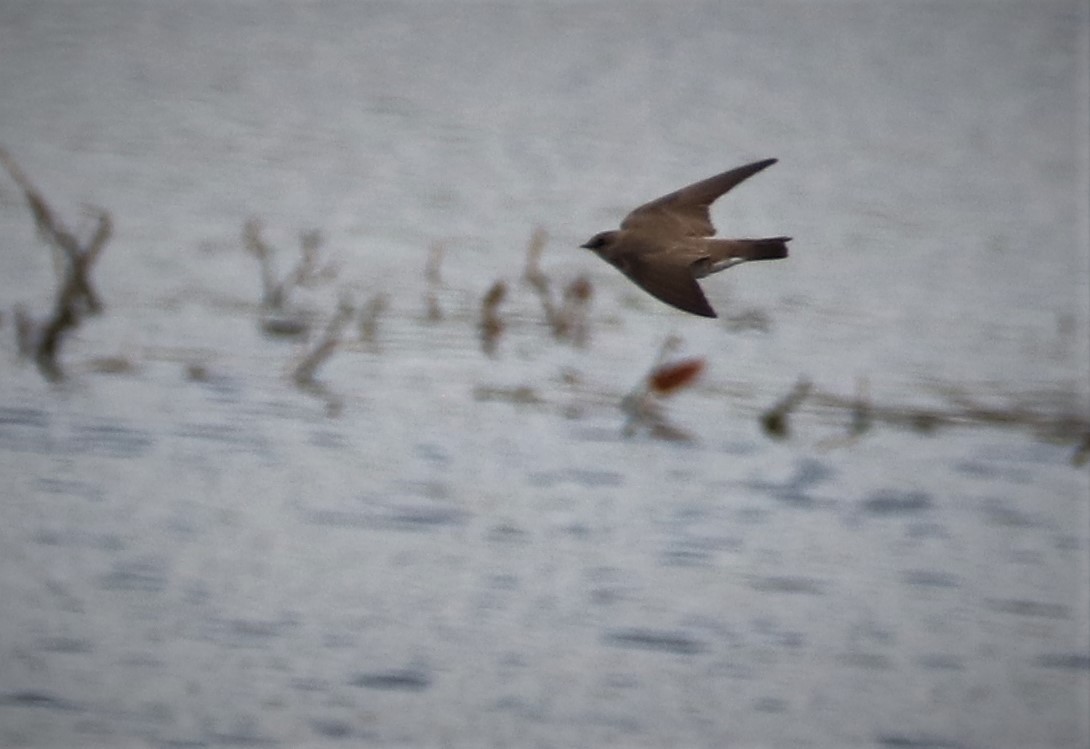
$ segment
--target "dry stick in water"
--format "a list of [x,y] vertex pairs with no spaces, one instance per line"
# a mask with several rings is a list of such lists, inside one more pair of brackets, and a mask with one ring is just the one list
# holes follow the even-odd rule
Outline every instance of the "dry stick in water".
[[360,340],[370,346],[374,346],[377,342],[378,332],[378,320],[385,311],[388,305],[388,301],[386,295],[380,292],[373,295],[359,314],[359,332]]
[[875,404],[870,398],[868,379],[859,378],[854,396],[846,397],[812,388],[802,379],[785,399],[762,415],[762,424],[771,437],[781,438],[787,435],[787,417],[806,397],[818,410],[850,413],[849,435],[829,438],[818,442],[818,447],[827,449],[851,444],[878,423],[911,429],[921,433],[931,433],[941,427],[957,425],[1011,428],[1031,430],[1043,441],[1075,445],[1070,461],[1078,467],[1090,461],[1090,416],[1070,406],[1058,410],[1045,408],[1033,402],[1014,402],[1002,407],[987,406],[975,400],[961,389],[949,384],[932,385],[932,389],[948,401],[950,406],[919,407]]
[[344,328],[355,314],[355,309],[348,299],[342,299],[335,314],[330,319],[320,341],[299,363],[293,371],[293,380],[298,386],[303,387],[312,386],[315,382],[314,378],[318,368],[331,357],[340,343],[342,333]]
[[102,310],[102,304],[89,279],[90,271],[112,234],[113,224],[108,212],[99,210],[97,230],[85,246],[59,221],[41,194],[6,150],[0,147],[0,161],[23,192],[34,219],[38,234],[53,246],[58,278],[58,286],[53,305],[52,316],[38,328],[21,307],[16,309],[16,327],[20,353],[27,355],[32,353],[43,376],[52,381],[63,379],[63,372],[57,360],[60,346],[66,333],[79,325],[82,315],[99,314]]
[[563,341],[568,340],[579,346],[585,346],[589,336],[588,319],[588,305],[594,290],[590,282],[584,275],[574,279],[564,290],[562,304],[558,306],[553,300],[548,276],[540,269],[540,259],[544,251],[548,237],[547,232],[538,226],[532,233],[527,250],[527,259],[522,278],[537,294],[542,305],[545,317],[555,339]]
[[831,449],[846,446],[858,441],[873,425],[874,415],[869,396],[869,380],[865,377],[857,378],[855,399],[849,405],[850,415],[849,431],[847,435],[828,438],[818,442],[819,449]]
[[94,314],[101,311],[102,305],[89,280],[90,267],[98,257],[112,233],[112,221],[108,212],[100,209],[97,230],[85,247],[77,239],[56,217],[41,194],[6,150],[0,147],[0,161],[23,192],[33,216],[39,236],[50,243],[61,255],[58,259],[58,274],[64,284],[65,274],[70,274],[74,277],[71,283],[76,288],[70,293],[85,306],[88,313]]
[[527,259],[523,274],[523,281],[532,287],[537,294],[542,305],[546,320],[555,337],[560,338],[564,327],[560,311],[553,302],[548,276],[540,269],[540,260],[547,242],[548,236],[546,231],[540,227],[536,227],[533,231],[527,249]]
[[272,262],[272,252],[261,236],[262,224],[258,218],[251,218],[244,224],[243,238],[245,248],[258,260],[260,268],[263,288],[262,301],[264,307],[276,309],[283,304],[282,292],[277,281]]
[[952,403],[961,410],[949,413],[947,420],[996,426],[1008,426],[1030,428],[1042,439],[1059,442],[1072,442],[1075,446],[1070,461],[1076,468],[1085,465],[1090,459],[1090,418],[1084,413],[1080,414],[1070,407],[1064,408],[1060,413],[1050,412],[1030,403],[1015,403],[1005,408],[988,407],[979,403],[967,394],[952,386],[937,388]]
[[425,267],[425,278],[427,285],[426,300],[426,319],[430,322],[438,322],[444,317],[438,301],[438,293],[442,285],[441,274],[441,266],[445,251],[444,244],[436,242],[432,246]]
[[811,389],[811,384],[806,378],[800,378],[789,393],[780,401],[762,414],[761,423],[764,430],[769,436],[778,439],[786,438],[790,431],[788,419],[791,413],[809,396]]
[[489,289],[482,299],[481,314],[479,329],[482,349],[486,355],[493,356],[505,326],[498,313],[498,308],[506,296],[507,288],[503,280],[497,280]]
[[869,394],[869,380],[865,377],[860,377],[857,382],[856,398],[852,409],[850,429],[850,433],[853,438],[857,438],[870,430],[873,422],[873,417]]
[[319,367],[331,357],[340,343],[343,330],[355,315],[356,311],[348,299],[342,298],[337,311],[327,324],[321,340],[296,366],[292,375],[293,380],[297,387],[325,400],[327,415],[336,416],[341,411],[342,399],[331,391],[327,386],[315,380],[315,376]]
[[5,167],[14,181],[24,193],[35,222],[36,227],[43,240],[55,242],[73,251],[78,250],[78,243],[73,235],[66,231],[55,219],[52,212],[40,194],[33,186],[29,179],[5,148],[0,147],[0,161]]
[[319,267],[319,255],[325,239],[319,230],[311,229],[300,233],[300,258],[296,265],[280,285],[285,289],[282,293],[286,296],[289,291],[296,286],[309,287],[335,279],[337,274],[337,266],[331,261]]
[[35,362],[42,374],[50,381],[56,382],[64,379],[64,373],[56,359],[64,335],[70,330],[78,326],[79,319],[71,301],[58,301],[54,313],[41,329],[35,352]]
[[562,338],[565,327],[561,312],[553,301],[548,278],[543,274],[539,274],[532,277],[529,281],[538,296],[542,306],[546,321],[555,338]]
[[[243,234],[244,247],[259,261],[263,288],[262,305],[268,312],[282,313],[287,309],[290,294],[295,287],[310,287],[336,278],[336,267],[331,261],[319,267],[319,255],[323,240],[321,233],[316,230],[303,231],[300,236],[300,258],[290,272],[278,281],[273,260],[273,252],[262,236],[262,223],[257,218],[251,218],[245,224]],[[265,330],[270,333],[297,334],[305,331],[305,326],[285,324],[283,318],[276,318],[277,322],[265,324]]]
[[537,226],[533,231],[527,249],[526,263],[523,274],[523,280],[527,283],[533,285],[536,279],[544,275],[540,268],[540,260],[547,242],[548,235],[544,228]]
[[575,279],[565,288],[563,305],[559,317],[562,325],[559,330],[553,328],[558,338],[570,340],[573,344],[579,347],[585,347],[589,340],[589,307],[593,294],[593,287],[590,281],[584,276],[580,276]]
[[97,259],[113,232],[113,224],[110,215],[104,210],[98,213],[98,224],[95,232],[88,244],[83,250],[70,258],[71,262],[69,269],[72,275],[71,282],[73,286],[72,292],[75,300],[85,306],[85,311],[89,314],[97,314],[101,312],[103,307],[96,292],[90,284],[89,275],[91,266]]

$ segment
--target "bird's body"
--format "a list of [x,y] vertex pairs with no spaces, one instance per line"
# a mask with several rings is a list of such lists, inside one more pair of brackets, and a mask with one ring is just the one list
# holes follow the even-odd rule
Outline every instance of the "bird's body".
[[582,245],[616,267],[631,280],[653,296],[684,311],[707,317],[717,317],[695,280],[747,261],[786,258],[788,237],[753,239],[713,239],[715,232],[709,210],[712,203],[742,181],[774,163],[777,159],[768,159],[737,168],[698,182],[640,206],[625,217],[619,229],[599,233]]

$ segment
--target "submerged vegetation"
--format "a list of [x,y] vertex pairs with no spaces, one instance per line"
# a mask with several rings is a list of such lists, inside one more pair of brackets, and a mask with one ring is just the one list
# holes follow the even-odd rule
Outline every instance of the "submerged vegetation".
[[[796,423],[803,414],[840,427],[837,433],[808,439],[821,450],[848,447],[880,427],[902,428],[928,435],[949,426],[1019,429],[1043,440],[1072,446],[1071,463],[1081,466],[1090,461],[1090,414],[1073,394],[1014,395],[997,393],[981,398],[947,383],[929,387],[939,402],[923,407],[875,402],[866,378],[858,378],[854,394],[841,395],[821,389],[802,373],[781,397],[752,414],[761,433],[774,440],[803,439],[812,429],[799,430]],[[387,293],[374,291],[360,307],[343,288],[332,312],[324,313],[299,305],[294,298],[298,288],[315,290],[337,282],[339,268],[324,255],[324,236],[314,228],[299,233],[299,255],[286,273],[277,272],[276,252],[265,239],[262,221],[251,217],[243,225],[242,246],[257,262],[261,291],[257,320],[264,336],[302,341],[290,363],[288,380],[301,390],[323,399],[328,415],[340,414],[345,401],[317,373],[340,350],[381,354],[385,320],[393,314]],[[94,224],[83,242],[63,222],[6,149],[0,148],[0,162],[24,196],[39,237],[51,247],[57,281],[46,318],[36,319],[20,304],[12,312],[18,354],[34,361],[44,378],[54,383],[66,377],[58,356],[65,339],[87,318],[102,313],[105,306],[91,279],[91,271],[113,234],[114,222],[109,211],[91,209]],[[471,395],[478,401],[504,401],[516,407],[551,408],[568,417],[582,414],[588,405],[618,405],[624,415],[622,434],[681,442],[695,441],[697,437],[667,417],[666,400],[683,390],[703,388],[704,396],[716,394],[715,386],[699,384],[710,364],[704,356],[675,356],[681,341],[672,335],[662,344],[649,369],[628,393],[596,391],[574,368],[563,371],[557,393],[547,392],[548,383],[474,384]],[[591,351],[593,284],[584,275],[558,282],[541,267],[549,236],[541,226],[531,231],[519,284],[497,277],[481,296],[474,324],[482,353],[493,360],[509,353],[505,338],[527,317],[509,309],[519,302],[519,290],[529,290],[531,303],[541,314],[529,327],[549,341]],[[442,267],[448,256],[446,245],[436,241],[426,253],[423,274],[423,315],[414,324],[466,325],[465,315],[447,313],[443,302],[454,292],[444,284]],[[723,315],[724,330],[762,335],[771,328],[771,314],[765,309],[745,309]],[[100,373],[133,372],[134,366],[127,358],[92,356],[83,370]],[[185,379],[202,383],[210,377],[207,363],[190,364]],[[753,411],[753,395],[735,392],[725,394],[725,410],[732,398],[744,400],[742,411]]]

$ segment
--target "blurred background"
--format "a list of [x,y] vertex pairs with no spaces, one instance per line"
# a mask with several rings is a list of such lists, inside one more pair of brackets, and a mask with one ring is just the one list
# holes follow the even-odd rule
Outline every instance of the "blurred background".
[[[48,0],[0,4],[0,145],[8,156],[0,182],[0,471],[5,485],[0,534],[0,746],[263,746],[1084,747],[1090,738],[1090,470],[1086,466],[1090,378],[1090,10],[1080,1],[934,3],[796,2],[186,2]],[[725,169],[768,156],[781,160],[716,204],[712,216],[724,236],[794,236],[788,260],[745,265],[702,282],[719,320],[693,318],[657,302],[578,245],[644,201]],[[106,214],[112,229],[89,273],[104,309],[64,331],[53,382],[18,346],[45,337],[62,297],[61,225],[85,251]],[[36,225],[27,194],[46,202],[52,224]]]

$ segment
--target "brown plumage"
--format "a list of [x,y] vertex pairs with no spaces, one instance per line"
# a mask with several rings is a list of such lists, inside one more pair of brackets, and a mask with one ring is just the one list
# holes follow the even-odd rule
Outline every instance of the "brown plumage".
[[657,298],[684,311],[707,317],[717,317],[696,280],[746,261],[779,259],[787,256],[788,237],[753,239],[710,239],[716,233],[708,212],[713,202],[747,178],[775,163],[777,159],[768,159],[736,168],[690,185],[640,206],[627,215],[618,229],[599,233],[582,245],[616,267],[636,284]]

